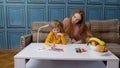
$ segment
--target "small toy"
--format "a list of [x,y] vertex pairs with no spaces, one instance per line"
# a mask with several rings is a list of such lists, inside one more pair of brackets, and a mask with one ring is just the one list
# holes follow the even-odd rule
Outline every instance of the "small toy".
[[75,49],[77,53],[81,53],[81,49],[79,48],[75,48]]
[[79,53],[85,52],[88,51],[83,48],[75,48],[76,52]]

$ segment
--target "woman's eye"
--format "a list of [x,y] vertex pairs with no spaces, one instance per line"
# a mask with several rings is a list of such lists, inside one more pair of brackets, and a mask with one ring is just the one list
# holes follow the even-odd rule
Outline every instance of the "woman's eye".
[[76,18],[74,15],[73,18]]

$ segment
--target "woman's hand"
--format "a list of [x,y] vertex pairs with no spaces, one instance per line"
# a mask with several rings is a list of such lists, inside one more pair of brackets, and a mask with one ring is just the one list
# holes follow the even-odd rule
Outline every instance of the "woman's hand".
[[79,44],[82,43],[81,40],[75,41],[77,40],[73,39],[70,41],[75,44]]
[[79,44],[82,43],[80,39],[79,41],[74,42],[75,44]]
[[74,43],[77,41],[75,39],[71,39],[71,42]]

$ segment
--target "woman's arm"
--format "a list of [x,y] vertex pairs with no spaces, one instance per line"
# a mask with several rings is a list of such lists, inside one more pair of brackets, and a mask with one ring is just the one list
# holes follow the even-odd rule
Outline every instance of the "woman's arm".
[[87,31],[87,35],[86,42],[88,42],[89,38],[93,37],[93,36],[89,29]]
[[[90,37],[91,38],[93,36],[91,32],[88,30],[87,30],[86,34],[87,32],[86,36],[87,34],[85,42],[87,43]],[[73,37],[71,40],[72,43],[78,44],[83,43],[81,40],[76,41]]]
[[71,40],[71,42],[75,44],[79,44],[82,43],[81,40],[76,41],[73,37]]
[[69,18],[65,18],[63,21],[63,27],[65,31],[68,26],[69,22]]
[[88,37],[92,37],[93,36],[89,29],[87,31],[87,35]]

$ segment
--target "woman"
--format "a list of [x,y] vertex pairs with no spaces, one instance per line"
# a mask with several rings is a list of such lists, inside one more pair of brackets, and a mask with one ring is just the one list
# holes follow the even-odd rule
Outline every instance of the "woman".
[[71,39],[71,42],[74,43],[86,43],[89,38],[93,36],[92,35],[90,31],[85,23],[84,13],[81,9],[78,9],[74,10],[72,14],[69,18],[65,18],[63,21],[63,24],[65,32],[68,34]]

